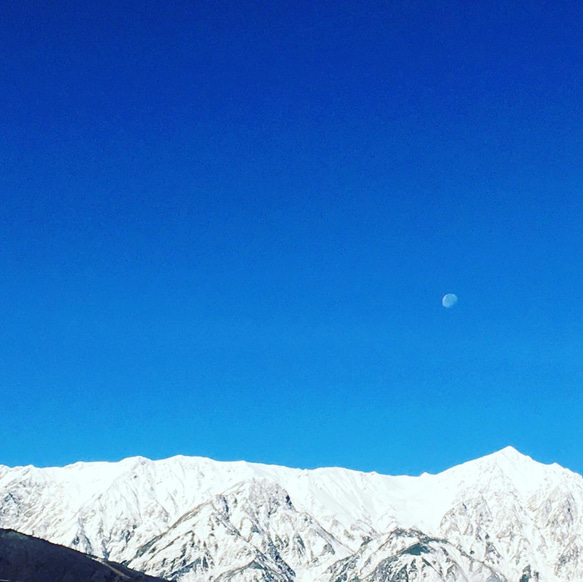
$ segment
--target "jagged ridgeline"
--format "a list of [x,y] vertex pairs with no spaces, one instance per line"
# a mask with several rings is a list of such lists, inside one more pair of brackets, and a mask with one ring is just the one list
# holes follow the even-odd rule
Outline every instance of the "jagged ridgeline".
[[182,582],[476,582],[577,582],[583,581],[583,478],[557,465],[543,465],[509,448],[436,475],[395,477],[336,468],[303,470],[241,462],[225,463],[203,458],[179,457],[156,461],[133,457],[117,463],[79,463],[62,468],[0,467],[0,527],[14,529],[157,577]]

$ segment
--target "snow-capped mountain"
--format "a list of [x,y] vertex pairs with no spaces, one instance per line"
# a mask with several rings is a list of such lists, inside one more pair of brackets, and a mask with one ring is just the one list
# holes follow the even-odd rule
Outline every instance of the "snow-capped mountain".
[[[182,574],[190,572],[190,578],[204,580],[218,578],[223,572],[244,569],[251,563],[255,563],[256,577],[268,579],[275,578],[282,581],[294,578],[296,570],[329,564],[332,559],[346,556],[351,553],[308,514],[295,509],[287,492],[275,482],[251,480],[239,484],[223,494],[218,495],[184,515],[166,532],[141,548],[132,562],[137,570],[145,570],[152,567],[170,577],[178,571]],[[229,544],[224,544],[224,538],[229,539]]]
[[134,457],[117,463],[78,463],[62,468],[0,467],[0,528],[10,528],[101,557],[119,562],[152,575],[184,582],[269,582],[388,582],[405,581],[428,582],[580,582],[583,578],[583,477],[558,466],[540,464],[510,448],[434,475],[396,477],[334,468],[304,470],[242,462],[219,462],[197,457],[178,457],[157,461]]
[[363,544],[356,553],[330,567],[329,572],[331,582],[380,582],[388,580],[422,580],[426,582],[436,582],[447,580],[458,582],[502,582],[506,579],[484,563],[473,558],[445,540],[433,539],[416,530],[405,530],[397,529],[389,534],[383,535]]

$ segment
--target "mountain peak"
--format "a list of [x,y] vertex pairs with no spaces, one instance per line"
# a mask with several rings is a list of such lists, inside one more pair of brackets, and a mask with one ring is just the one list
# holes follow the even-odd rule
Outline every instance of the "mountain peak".
[[503,457],[508,460],[515,461],[519,460],[522,461],[527,460],[534,461],[531,457],[522,453],[512,446],[509,445],[493,453],[489,456],[496,457]]
[[485,463],[495,465],[506,470],[511,470],[520,466],[529,465],[543,465],[531,457],[519,451],[512,446],[507,446],[501,449],[473,460],[472,460],[457,466],[462,467],[467,464],[473,464],[477,463],[481,465]]

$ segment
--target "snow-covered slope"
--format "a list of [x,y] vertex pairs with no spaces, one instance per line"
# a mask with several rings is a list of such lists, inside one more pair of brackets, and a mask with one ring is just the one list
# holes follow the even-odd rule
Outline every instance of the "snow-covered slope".
[[127,562],[132,568],[183,582],[220,580],[236,582],[260,581],[345,582],[368,579],[373,582],[448,580],[474,582],[579,582],[583,580],[583,477],[555,465],[543,465],[509,448],[436,475],[395,477],[336,468],[305,470],[240,462],[225,463],[197,457],[178,457],[157,461],[134,457],[117,463],[78,463],[62,468],[0,467],[0,527],[11,528],[108,559]]
[[506,582],[504,577],[488,566],[465,553],[445,540],[433,539],[417,530],[407,530],[397,529],[389,534],[383,535],[363,544],[357,552],[348,558],[335,563],[328,571],[331,582],[382,582],[388,580],[431,582],[453,581],[458,582]]
[[141,548],[131,562],[137,570],[156,569],[170,577],[177,572],[190,574],[190,579],[206,580],[232,574],[251,563],[255,564],[253,580],[270,580],[276,575],[277,580],[288,580],[295,577],[295,572],[328,564],[351,553],[308,514],[296,510],[287,492],[273,481],[244,481],[223,494],[215,496],[182,517],[166,532]]

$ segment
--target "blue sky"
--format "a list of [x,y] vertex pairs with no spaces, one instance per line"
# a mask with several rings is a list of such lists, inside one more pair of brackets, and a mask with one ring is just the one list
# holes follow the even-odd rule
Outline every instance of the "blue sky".
[[[389,473],[435,472],[510,444],[539,460],[583,471],[583,308],[582,232],[583,98],[582,8],[575,2],[395,2],[63,1],[53,5],[25,0],[0,7],[0,278],[0,463],[49,465],[139,455],[155,458],[184,454],[312,467],[330,464]],[[450,291],[460,297],[453,309],[443,309],[440,298]]]

